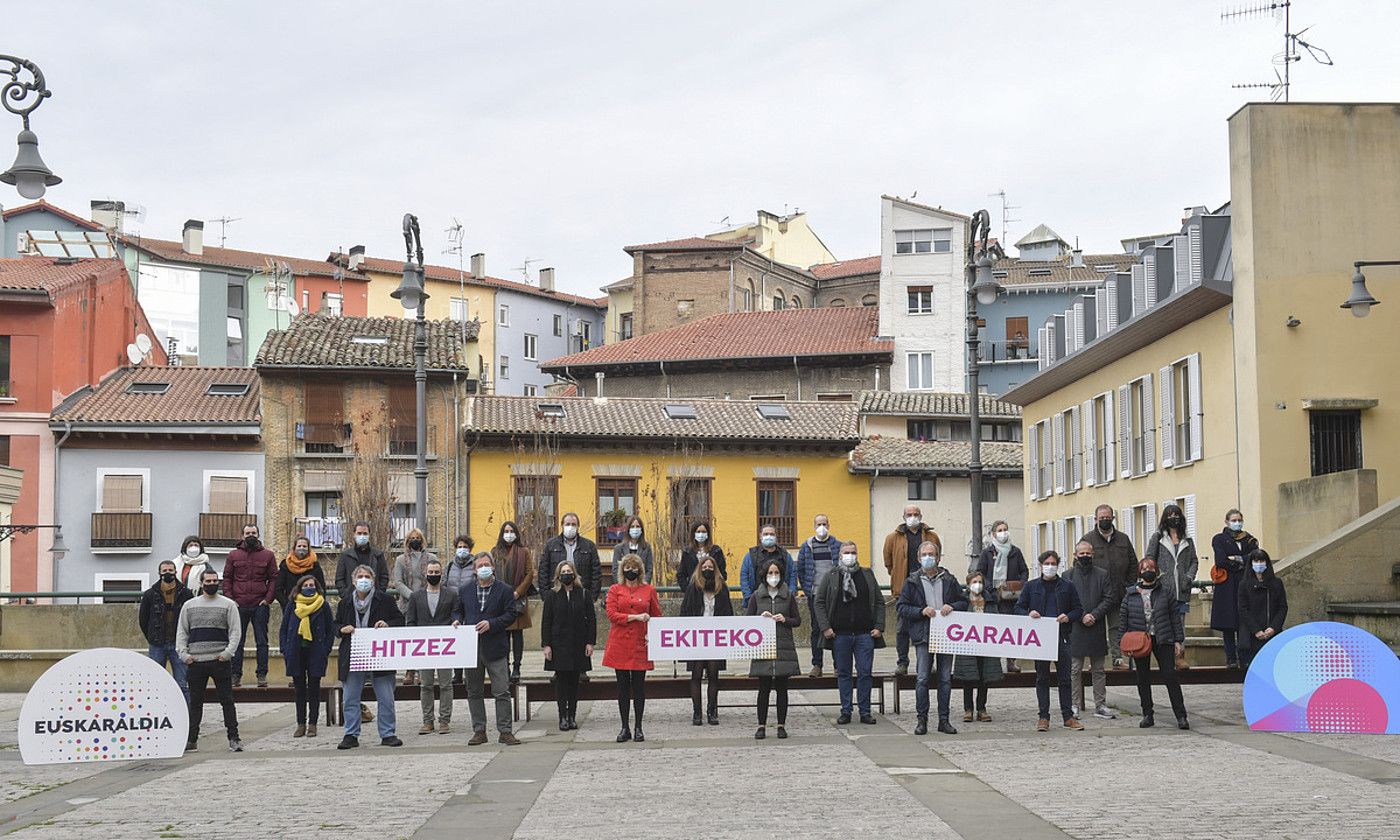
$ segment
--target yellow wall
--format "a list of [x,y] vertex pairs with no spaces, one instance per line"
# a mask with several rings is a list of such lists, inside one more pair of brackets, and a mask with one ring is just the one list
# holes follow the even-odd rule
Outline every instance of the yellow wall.
[[[613,290],[608,292],[608,306],[606,316],[604,343],[612,343],[621,340],[621,315],[633,313],[634,289],[629,287],[624,289]],[[633,335],[637,335],[636,326],[634,317]]]
[[[472,284],[469,278],[465,285],[465,296],[468,301],[468,319],[476,318],[480,323],[477,345],[481,358],[488,366],[494,358],[495,319],[495,293],[492,287]],[[401,304],[390,296],[402,281],[402,275],[367,270],[369,282],[368,317],[403,317],[403,308]],[[425,315],[429,320],[445,320],[451,316],[451,298],[464,296],[458,282],[428,278],[425,282],[430,296],[426,302]],[[480,371],[477,359],[471,359],[473,370]]]
[[780,217],[765,211],[759,211],[757,222],[734,229],[708,235],[706,238],[722,241],[754,239],[753,250],[763,256],[788,265],[805,268],[815,264],[833,262],[836,258],[810,227],[805,213],[796,214],[785,221]]

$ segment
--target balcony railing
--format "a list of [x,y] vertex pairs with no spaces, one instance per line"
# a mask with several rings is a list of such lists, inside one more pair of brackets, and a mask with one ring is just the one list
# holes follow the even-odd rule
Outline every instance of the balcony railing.
[[[384,454],[387,457],[416,457],[416,425],[407,426],[392,426],[386,430]],[[426,458],[436,458],[435,445],[437,434],[437,426],[429,426],[427,429]]]
[[289,538],[289,543],[300,534],[305,534],[314,548],[320,549],[329,548],[341,548],[344,544],[345,520],[335,517],[296,517],[293,522],[293,532]]
[[296,426],[297,454],[310,456],[319,455],[333,455],[347,453],[350,447],[351,424],[334,424],[299,422]]
[[198,533],[206,548],[229,549],[235,546],[242,538],[243,527],[248,524],[257,524],[257,515],[249,513],[200,513]]
[[1037,357],[1027,341],[984,341],[979,342],[978,351],[979,362],[988,363],[1023,362],[1037,362]]
[[[417,527],[417,519],[415,515],[401,517],[397,516],[390,516],[390,545],[397,548],[403,546],[408,533]],[[434,545],[431,534],[431,522],[428,522],[424,529],[425,537],[425,545],[430,546]]]
[[153,515],[148,512],[126,512],[118,513],[96,512],[92,514],[91,535],[91,548],[96,549],[115,549],[150,550],[152,543],[152,533]]

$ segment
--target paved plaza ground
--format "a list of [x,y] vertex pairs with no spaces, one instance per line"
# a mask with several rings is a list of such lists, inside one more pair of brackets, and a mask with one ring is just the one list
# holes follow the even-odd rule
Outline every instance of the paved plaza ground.
[[[616,744],[617,712],[612,702],[584,703],[578,732],[558,733],[551,703],[517,730],[525,745],[507,748],[493,743],[468,749],[470,723],[465,701],[457,701],[453,734],[420,736],[417,702],[398,703],[400,749],[381,748],[370,724],[359,751],[337,752],[340,729],[324,726],[317,740],[293,739],[290,706],[250,705],[239,707],[246,752],[233,755],[224,746],[217,708],[208,708],[200,751],[181,759],[96,766],[23,766],[14,742],[22,695],[0,695],[0,833],[6,837],[117,840],[125,838],[416,838],[678,838],[1096,838],[1393,838],[1400,795],[1400,737],[1255,734],[1243,726],[1240,686],[1186,687],[1193,728],[1185,733],[1172,727],[1164,691],[1158,690],[1159,726],[1140,730],[1135,691],[1110,688],[1110,702],[1125,714],[1116,722],[1085,718],[1086,732],[1035,733],[1035,694],[1026,688],[992,691],[989,723],[961,723],[961,694],[954,695],[956,735],[913,736],[912,691],[902,698],[904,713],[869,725],[836,726],[834,708],[797,706],[788,715],[789,740],[754,741],[755,718],[751,694],[725,693],[720,727],[692,727],[688,699],[648,702],[645,744]],[[793,697],[793,701],[831,702],[834,691]]]

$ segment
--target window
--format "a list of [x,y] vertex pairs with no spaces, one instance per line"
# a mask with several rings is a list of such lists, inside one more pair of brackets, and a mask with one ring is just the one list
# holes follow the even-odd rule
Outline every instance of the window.
[[1316,476],[1362,468],[1361,412],[1357,410],[1340,411],[1310,411],[1309,418],[1311,461],[1311,475]]
[[1029,324],[1028,317],[1019,316],[1017,317],[1006,317],[1005,322],[1005,335],[1008,348],[1029,349]]
[[552,320],[553,328],[553,335],[556,337],[562,337],[564,333],[564,317],[560,314],[554,314]]
[[133,382],[125,389],[127,394],[140,394],[157,395],[166,393],[169,389],[171,383],[165,382]]
[[909,230],[895,231],[895,254],[949,253],[951,249],[951,229],[913,229]]
[[786,396],[783,394],[770,394],[766,395],[750,395],[747,400],[754,401],[782,402],[786,400]]
[[791,298],[790,307],[796,309],[801,309],[803,306],[801,299],[795,295]]
[[207,492],[208,496],[207,511],[211,513],[222,513],[246,515],[249,511],[249,494],[250,482],[248,478],[243,476],[227,476],[213,475],[208,477]]
[[776,530],[779,544],[785,546],[796,545],[795,504],[796,482],[792,480],[774,481],[757,481],[757,496],[758,526],[760,530],[765,526],[772,525]]
[[504,327],[509,327],[509,305],[500,305],[498,312],[498,325]]
[[1053,493],[1053,460],[1054,452],[1049,419],[1043,419],[1031,427],[1029,462],[1031,466],[1031,498],[1036,499],[1046,499]]
[[933,375],[933,352],[909,352],[907,356],[907,386],[909,390],[919,390],[930,389],[934,388]]
[[304,493],[305,507],[305,515],[310,518],[340,519],[342,515],[342,494],[338,491],[319,491]]
[[390,382],[387,388],[386,400],[388,424],[386,454],[392,456],[409,456],[417,454],[417,437],[416,382]]
[[1015,424],[991,423],[983,421],[980,426],[980,437],[985,442],[1020,442],[1020,426]]
[[11,397],[10,363],[11,337],[3,334],[0,338],[0,397]]
[[697,419],[697,414],[693,405],[685,404],[668,404],[664,406],[664,411],[668,418],[673,419],[680,419],[693,420]]
[[1193,354],[1159,370],[1159,385],[1161,392],[1161,438],[1163,467],[1188,465],[1202,458],[1202,422],[1199,354]]
[[148,553],[152,545],[152,518],[149,492],[150,470],[145,468],[122,468],[118,469],[99,469],[96,473],[96,507],[91,520],[91,547],[95,552],[110,553]]
[[930,477],[926,478],[909,478],[907,482],[908,488],[907,496],[908,500],[936,500],[936,478]]
[[173,339],[175,355],[196,358],[199,351],[199,330],[200,274],[199,269],[144,263],[139,263],[136,279],[138,298],[161,345],[169,348]]
[[562,403],[540,403],[537,407],[538,413],[544,417],[561,418],[565,416],[565,410]]
[[983,478],[981,500],[985,503],[992,503],[999,502],[999,486],[997,477],[985,476]]
[[671,478],[669,492],[673,534],[679,538],[673,540],[673,544],[689,544],[692,535],[689,530],[693,524],[701,521],[711,523],[711,479],[702,477]]
[[376,336],[359,335],[351,337],[351,343],[359,345],[382,346],[387,346],[388,342],[387,336]]
[[908,314],[933,314],[933,291],[932,286],[924,286],[911,286],[907,287],[908,303]]
[[579,338],[579,351],[586,350],[592,346],[591,336],[592,326],[590,322],[581,320],[576,322]]
[[524,348],[523,355],[526,360],[537,360],[537,335],[531,334],[524,334]]
[[818,393],[816,397],[817,401],[842,402],[846,402],[853,401],[854,397],[853,393]]
[[330,316],[339,316],[343,314],[343,297],[340,293],[323,292],[321,300],[321,311]]
[[621,314],[619,321],[619,340],[626,340],[633,337],[633,313],[630,312]]
[[1085,428],[1085,482],[1091,486],[1103,485],[1112,481],[1115,474],[1113,393],[1109,391],[1098,395],[1086,405]]
[[412,502],[395,502],[390,507],[389,527],[390,533],[390,546],[402,546],[409,531],[417,527],[417,505]]
[[681,317],[688,317],[694,309],[694,299],[679,299],[677,302],[677,315]]
[[207,388],[205,394],[211,396],[242,396],[247,394],[250,386],[245,383],[211,383]]
[[862,296],[861,303],[862,306],[873,307],[878,305],[878,295],[871,293]]
[[762,403],[757,406],[758,415],[766,420],[791,420],[791,415],[788,409],[785,405],[769,403]]
[[846,307],[846,301],[842,298],[832,298],[828,304],[828,306],[835,308]]
[[527,396],[537,396],[537,386],[532,384],[527,384],[523,386],[522,395]]
[[773,297],[772,305],[772,309],[776,311],[782,311],[785,307],[785,298],[781,292]]
[[309,381],[304,384],[304,422],[300,433],[305,453],[342,453],[348,442],[344,421],[344,395],[343,384],[337,382]]
[[558,479],[554,476],[516,476],[514,480],[515,506],[515,520],[534,544],[542,545],[545,538],[556,531],[558,504]]
[[144,511],[144,476],[140,474],[123,474],[109,473],[101,476],[100,513],[128,513]]
[[132,604],[139,603],[143,592],[147,587],[146,576],[119,577],[104,575],[97,575],[97,584],[103,595],[97,602],[107,604],[127,603]]
[[1126,415],[1120,415],[1120,420],[1126,419],[1128,434],[1124,436],[1130,441],[1127,468],[1131,476],[1143,475],[1155,469],[1155,430],[1153,406],[1152,377],[1148,375],[1133,381],[1119,392],[1126,402]]
[[754,307],[755,293],[754,285],[752,280],[748,280],[745,287],[741,288],[741,301],[743,311],[753,311]]
[[9,466],[11,463],[11,437],[8,435],[0,435],[0,466]]
[[912,419],[907,421],[908,440],[928,441],[937,439],[936,432],[936,422],[932,420],[914,420]]
[[611,546],[622,542],[626,534],[626,519],[637,512],[637,478],[597,478],[596,483],[597,518],[596,541],[600,546]]
[[509,379],[509,358],[506,356],[500,356],[498,364],[498,378],[502,380]]
[[469,318],[469,308],[467,299],[463,298],[454,297],[450,299],[450,311],[449,316],[451,320],[459,322],[466,322]]

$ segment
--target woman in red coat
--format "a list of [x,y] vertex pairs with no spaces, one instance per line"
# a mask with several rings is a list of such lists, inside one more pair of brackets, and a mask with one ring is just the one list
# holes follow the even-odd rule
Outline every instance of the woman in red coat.
[[[621,559],[621,582],[613,584],[609,589],[606,600],[606,612],[611,626],[604,653],[603,666],[615,668],[618,687],[618,704],[622,727],[616,741],[620,743],[632,740],[645,741],[642,724],[645,701],[645,674],[654,667],[648,657],[647,642],[647,624],[651,617],[662,615],[655,587],[641,581],[644,567],[641,557],[630,553]],[[629,726],[629,702],[635,713],[635,730]]]

